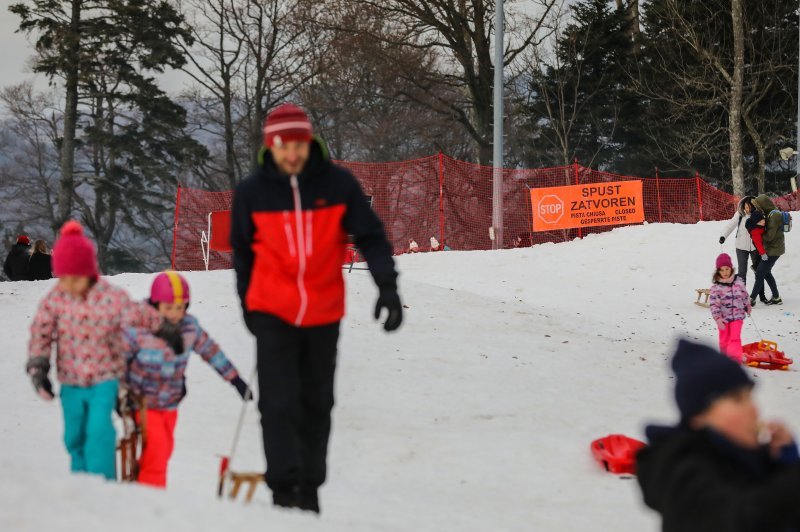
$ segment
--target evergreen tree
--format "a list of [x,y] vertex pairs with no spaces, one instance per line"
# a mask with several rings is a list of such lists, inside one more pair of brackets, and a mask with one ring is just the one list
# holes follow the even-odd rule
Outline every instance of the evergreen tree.
[[[120,244],[114,240],[122,225],[137,230],[138,238],[157,237],[140,221],[148,218],[142,212],[169,211],[177,174],[183,165],[204,155],[204,150],[185,133],[186,112],[160,89],[154,76],[183,65],[185,60],[178,41],[189,42],[191,38],[182,17],[169,2],[162,0],[30,0],[10,7],[22,18],[21,30],[38,34],[36,70],[49,76],[53,83],[63,79],[67,99],[62,146],[62,187],[70,187],[68,216],[73,215],[75,207],[98,242],[101,267],[114,269],[106,261],[108,247]],[[75,121],[70,120],[73,90],[75,94]],[[72,159],[74,165],[65,172],[63,161]],[[76,141],[69,142],[70,130],[74,128]],[[68,16],[69,9],[77,12],[77,18]]]

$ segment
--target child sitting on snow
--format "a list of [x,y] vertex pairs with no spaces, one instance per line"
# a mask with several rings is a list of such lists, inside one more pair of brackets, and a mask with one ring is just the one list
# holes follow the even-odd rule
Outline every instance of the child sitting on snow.
[[133,325],[157,331],[163,320],[153,309],[132,301],[124,290],[115,287],[99,277],[95,248],[78,222],[72,221],[65,224],[53,251],[53,271],[60,281],[41,301],[32,325],[27,371],[38,394],[47,401],[55,399],[49,375],[52,344],[56,343],[56,362],[65,427],[64,441],[71,458],[71,471],[102,475],[109,479],[116,478],[116,433],[111,419],[117,402],[118,383],[125,370],[121,341],[123,327]]
[[721,531],[758,532],[800,530],[800,508],[786,498],[800,490],[800,457],[792,435],[782,423],[762,423],[752,396],[753,382],[740,366],[711,348],[681,340],[672,362],[675,378],[675,397],[681,418],[676,427],[647,426],[646,433],[650,444],[637,455],[637,477],[647,506],[661,513],[663,532],[698,532]]
[[716,268],[710,293],[710,307],[712,316],[718,326],[720,350],[737,362],[741,362],[742,350],[741,333],[744,321],[751,311],[750,298],[743,280],[734,271],[731,257],[723,252],[716,260]]
[[184,376],[191,352],[195,351],[225,379],[234,386],[243,399],[250,399],[249,389],[219,347],[201,327],[197,319],[186,312],[190,302],[190,294],[188,282],[176,272],[168,271],[158,275],[152,284],[149,302],[167,322],[157,336],[145,329],[128,328],[125,332],[125,355],[130,364],[127,376],[128,393],[134,405],[142,401],[146,412],[136,412],[137,422],[143,423],[147,435],[139,465],[137,480],[141,483],[159,487],[166,487],[167,465],[174,446],[174,431],[177,419],[177,408],[186,393]]

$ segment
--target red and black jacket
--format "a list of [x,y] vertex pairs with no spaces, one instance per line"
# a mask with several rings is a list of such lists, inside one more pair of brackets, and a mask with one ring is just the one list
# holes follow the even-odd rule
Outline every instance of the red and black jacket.
[[299,176],[285,176],[278,171],[268,150],[263,150],[258,170],[238,185],[234,194],[231,235],[238,290],[245,312],[259,312],[273,315],[290,324],[301,327],[325,325],[340,321],[344,315],[345,293],[342,271],[348,234],[352,235],[367,263],[375,281],[382,288],[396,288],[396,273],[391,247],[386,237],[382,223],[370,206],[357,180],[345,169],[330,163],[324,142],[316,138],[312,144],[310,159]]

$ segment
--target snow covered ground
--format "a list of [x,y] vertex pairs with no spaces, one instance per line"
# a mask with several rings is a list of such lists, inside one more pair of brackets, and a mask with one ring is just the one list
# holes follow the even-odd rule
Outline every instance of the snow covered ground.
[[[4,326],[0,370],[0,531],[218,531],[227,530],[425,531],[476,530],[629,531],[658,530],[658,520],[642,506],[635,482],[604,473],[592,460],[587,447],[594,438],[618,432],[640,437],[645,422],[674,420],[667,354],[680,333],[713,342],[716,335],[708,311],[692,305],[695,288],[708,285],[718,247],[719,222],[694,226],[658,225],[624,228],[571,243],[500,252],[454,252],[400,257],[402,295],[407,306],[407,323],[398,335],[385,335],[370,317],[376,294],[366,271],[348,274],[349,312],[341,345],[329,482],[322,491],[323,518],[272,509],[263,485],[250,506],[215,499],[218,454],[227,453],[239,406],[235,392],[197,357],[188,368],[188,396],[181,408],[167,493],[68,474],[68,457],[61,444],[62,423],[59,405],[39,402],[23,373],[28,322],[48,283],[0,283],[0,323]],[[232,272],[190,273],[194,297],[192,309],[246,376],[253,366],[253,343],[240,322]],[[757,307],[754,315],[764,333],[790,354],[800,355],[796,312],[800,315],[800,230],[786,236],[789,253],[775,267],[785,304],[782,308]],[[800,385],[797,372],[771,373],[750,370],[757,378],[762,409],[800,429],[796,398]],[[235,469],[256,470],[263,467],[257,412],[249,412]],[[151,276],[123,275],[112,279],[138,297],[145,297]],[[744,339],[755,340],[754,329],[747,325]]]

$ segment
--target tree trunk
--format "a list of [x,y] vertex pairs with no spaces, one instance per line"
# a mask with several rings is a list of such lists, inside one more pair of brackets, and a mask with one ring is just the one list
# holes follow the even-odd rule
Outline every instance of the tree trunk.
[[766,146],[752,120],[746,112],[744,118],[744,122],[750,137],[756,149],[757,155],[757,173],[756,177],[758,194],[760,195],[765,193],[765,173],[767,161],[766,160]]
[[235,142],[235,136],[232,113],[232,94],[229,76],[225,76],[223,95],[224,129],[225,151],[226,160],[225,164],[230,189],[235,188],[237,181],[236,163]]
[[65,93],[64,130],[60,153],[60,169],[61,175],[58,199],[57,227],[53,227],[55,231],[72,216],[74,185],[74,157],[78,110],[79,59],[80,49],[80,21],[82,0],[71,0],[71,17],[66,52]]
[[733,74],[731,83],[729,105],[729,125],[728,123],[733,190],[734,195],[743,196],[745,188],[744,183],[742,129],[743,88],[744,76],[744,37],[742,0],[731,0],[734,47],[734,55]]
[[639,43],[641,30],[640,21],[639,0],[631,0],[629,9],[630,27],[630,36],[633,42],[633,47],[634,53],[638,54],[640,51],[640,45]]

